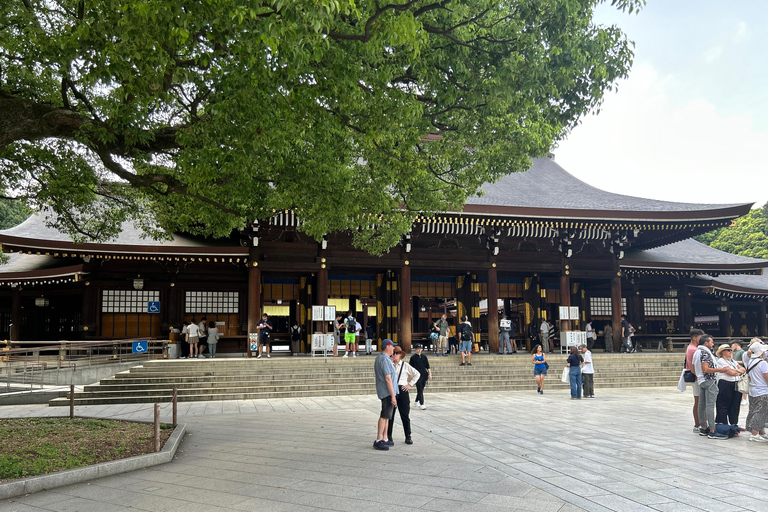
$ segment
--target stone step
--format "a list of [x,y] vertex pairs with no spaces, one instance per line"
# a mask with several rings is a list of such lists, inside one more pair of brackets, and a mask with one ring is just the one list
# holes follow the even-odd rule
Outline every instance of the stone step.
[[[297,398],[319,396],[318,392],[313,389],[308,391],[250,392],[226,394],[222,393],[179,395],[178,400],[182,402],[226,400],[244,400],[274,398]],[[134,403],[168,403],[171,399],[171,393],[160,393],[153,395],[125,397],[120,396],[104,397],[83,397],[76,395],[75,402],[76,406]],[[532,390],[533,381],[524,385],[503,385],[499,384],[475,386],[471,385],[466,385],[442,388],[437,386],[429,386],[425,392],[429,393],[448,392],[452,393],[459,392],[519,391]],[[342,396],[370,394],[370,390],[329,389],[323,391],[322,396]],[[673,386],[677,381],[673,383],[669,382],[655,383],[657,382],[618,383],[607,387],[615,388],[630,387],[640,387]],[[558,381],[547,382],[547,389],[567,389],[568,385]],[[70,401],[66,398],[57,398],[48,403],[52,406],[68,406]],[[596,380],[595,388],[599,390],[602,386]]]

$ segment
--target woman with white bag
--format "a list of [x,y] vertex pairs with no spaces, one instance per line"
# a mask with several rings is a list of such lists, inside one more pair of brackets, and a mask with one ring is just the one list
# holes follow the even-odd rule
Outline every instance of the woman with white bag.
[[718,393],[716,403],[716,413],[715,424],[737,425],[740,409],[741,393],[738,392],[736,387],[741,375],[745,370],[732,359],[733,349],[729,344],[723,344],[718,347],[716,354],[717,358],[716,363],[717,368],[724,368],[726,372],[717,374]]
[[768,364],[763,359],[768,348],[758,340],[751,344],[748,351],[743,356],[746,372],[749,378],[749,410],[746,422],[746,429],[752,432],[749,441],[764,443],[768,441],[765,431],[765,425],[768,420]]

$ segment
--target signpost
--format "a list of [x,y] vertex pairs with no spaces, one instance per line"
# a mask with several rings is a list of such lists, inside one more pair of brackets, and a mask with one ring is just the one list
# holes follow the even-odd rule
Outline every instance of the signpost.
[[249,349],[251,352],[258,351],[258,333],[249,333]]

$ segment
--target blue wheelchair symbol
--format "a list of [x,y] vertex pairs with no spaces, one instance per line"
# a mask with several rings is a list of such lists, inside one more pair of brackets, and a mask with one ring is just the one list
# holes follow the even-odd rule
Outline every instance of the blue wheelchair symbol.
[[159,313],[160,311],[160,302],[158,301],[149,301],[147,304],[147,312],[150,313]]
[[136,341],[132,343],[132,352],[135,353],[146,353],[148,349],[148,343],[145,339],[145,341]]

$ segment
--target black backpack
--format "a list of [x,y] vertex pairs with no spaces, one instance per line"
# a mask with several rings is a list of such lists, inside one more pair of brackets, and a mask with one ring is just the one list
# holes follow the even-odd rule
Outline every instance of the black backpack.
[[473,336],[472,335],[472,331],[470,326],[466,324],[462,323],[461,325],[460,323],[460,328],[461,340],[464,341],[472,341]]

